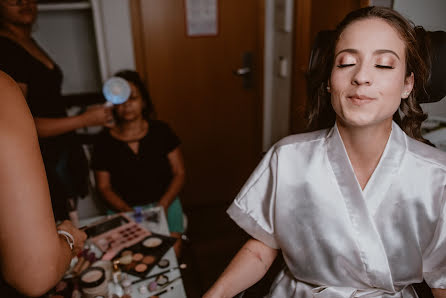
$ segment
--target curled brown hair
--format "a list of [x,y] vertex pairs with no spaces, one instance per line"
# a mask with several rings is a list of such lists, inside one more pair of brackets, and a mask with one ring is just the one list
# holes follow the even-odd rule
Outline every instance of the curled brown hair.
[[421,134],[421,123],[428,117],[423,112],[421,107],[417,101],[422,99],[428,96],[425,90],[429,75],[429,66],[425,61],[430,61],[429,57],[428,42],[424,29],[420,27],[416,27],[397,12],[389,8],[379,7],[366,7],[354,11],[348,14],[341,23],[337,26],[336,30],[324,38],[324,44],[319,49],[314,65],[307,75],[309,100],[307,104],[308,129],[312,130],[330,127],[334,125],[336,115],[331,105],[330,96],[326,89],[334,62],[334,50],[340,35],[348,25],[356,21],[369,18],[378,18],[384,20],[396,30],[405,44],[406,50],[406,77],[414,72],[414,86],[412,91],[407,99],[401,101],[400,110],[403,115],[402,120],[398,110],[394,115],[395,122],[411,137],[422,142],[430,144],[430,142],[424,139]]

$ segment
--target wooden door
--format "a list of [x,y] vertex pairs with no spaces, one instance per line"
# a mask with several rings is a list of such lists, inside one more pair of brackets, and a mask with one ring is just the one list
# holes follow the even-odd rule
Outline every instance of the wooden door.
[[[255,0],[218,0],[218,35],[211,37],[188,37],[186,33],[185,0],[141,0],[131,2],[134,37],[135,41],[137,69],[144,77],[149,88],[159,119],[167,121],[182,140],[182,148],[185,160],[187,179],[182,199],[185,204],[225,202],[231,202],[261,157],[262,113],[261,89],[263,45],[263,1]],[[253,88],[243,88],[243,78],[235,75],[233,71],[242,67],[243,54],[250,52],[253,56]]]

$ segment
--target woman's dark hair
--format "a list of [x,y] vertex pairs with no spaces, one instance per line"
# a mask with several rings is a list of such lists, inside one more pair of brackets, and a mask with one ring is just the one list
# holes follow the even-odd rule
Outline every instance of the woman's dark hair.
[[138,72],[130,70],[124,70],[117,72],[114,76],[123,78],[129,82],[133,83],[139,90],[143,100],[145,104],[145,106],[142,112],[144,119],[149,120],[155,118],[155,111],[154,106],[150,97],[148,90],[139,75]]
[[318,56],[314,65],[307,75],[308,99],[307,108],[308,128],[312,130],[330,127],[334,125],[336,115],[331,105],[331,96],[326,89],[331,73],[334,62],[334,50],[339,37],[346,27],[356,21],[371,18],[378,18],[385,21],[396,30],[405,44],[406,52],[406,76],[414,73],[414,87],[408,98],[401,101],[400,109],[403,114],[402,120],[398,110],[394,115],[394,120],[409,136],[417,140],[430,144],[430,142],[424,139],[421,134],[421,123],[427,118],[416,99],[422,99],[428,96],[425,89],[429,76],[430,65],[427,64],[430,60],[429,56],[428,43],[424,29],[421,27],[416,27],[397,12],[389,8],[381,7],[366,7],[354,11],[348,14],[332,33],[324,37],[323,42],[326,43],[319,48]]

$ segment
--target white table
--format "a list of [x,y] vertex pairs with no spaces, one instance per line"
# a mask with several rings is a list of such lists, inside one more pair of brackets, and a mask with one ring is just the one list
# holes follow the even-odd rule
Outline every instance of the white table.
[[[152,232],[168,236],[170,236],[166,217],[162,208],[160,207],[156,207],[144,210],[145,215],[149,212],[158,212],[158,222],[151,222],[144,220],[139,224]],[[184,286],[181,277],[167,287],[165,289],[170,289],[173,285],[173,289],[162,295],[163,298],[179,298],[186,297]],[[162,257],[169,260],[170,266],[167,268],[162,269],[157,266],[154,267],[146,276],[152,275],[178,266],[178,262],[173,247],[167,251],[167,253]],[[149,283],[155,280],[155,278],[132,285],[132,290],[131,294],[132,298],[147,298],[163,290],[157,290],[153,292],[149,292],[144,294],[140,294],[139,288],[143,286],[147,287]],[[105,218],[105,216],[98,216],[80,220],[80,226],[84,226]],[[165,274],[169,279],[169,281],[181,276],[180,270],[175,270]],[[137,280],[140,278],[129,274],[128,276],[131,281]],[[129,217],[133,219],[133,212],[126,213]],[[110,282],[110,290],[114,290],[113,284]]]

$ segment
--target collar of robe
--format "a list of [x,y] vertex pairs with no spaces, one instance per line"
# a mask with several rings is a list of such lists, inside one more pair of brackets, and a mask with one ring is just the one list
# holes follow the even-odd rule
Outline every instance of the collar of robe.
[[[358,235],[356,239],[366,274],[365,279],[368,280],[370,285],[376,288],[397,290],[394,287],[386,253],[376,226],[373,219],[380,204],[385,198],[385,194],[391,185],[399,171],[399,167],[406,151],[407,146],[404,132],[399,127],[394,121],[392,124],[392,131],[383,153],[377,166],[369,180],[364,190],[362,190],[357,180],[346,150],[336,124],[329,133],[327,141],[327,155],[334,174],[345,202],[351,222]],[[345,295],[341,297],[351,297]]]

